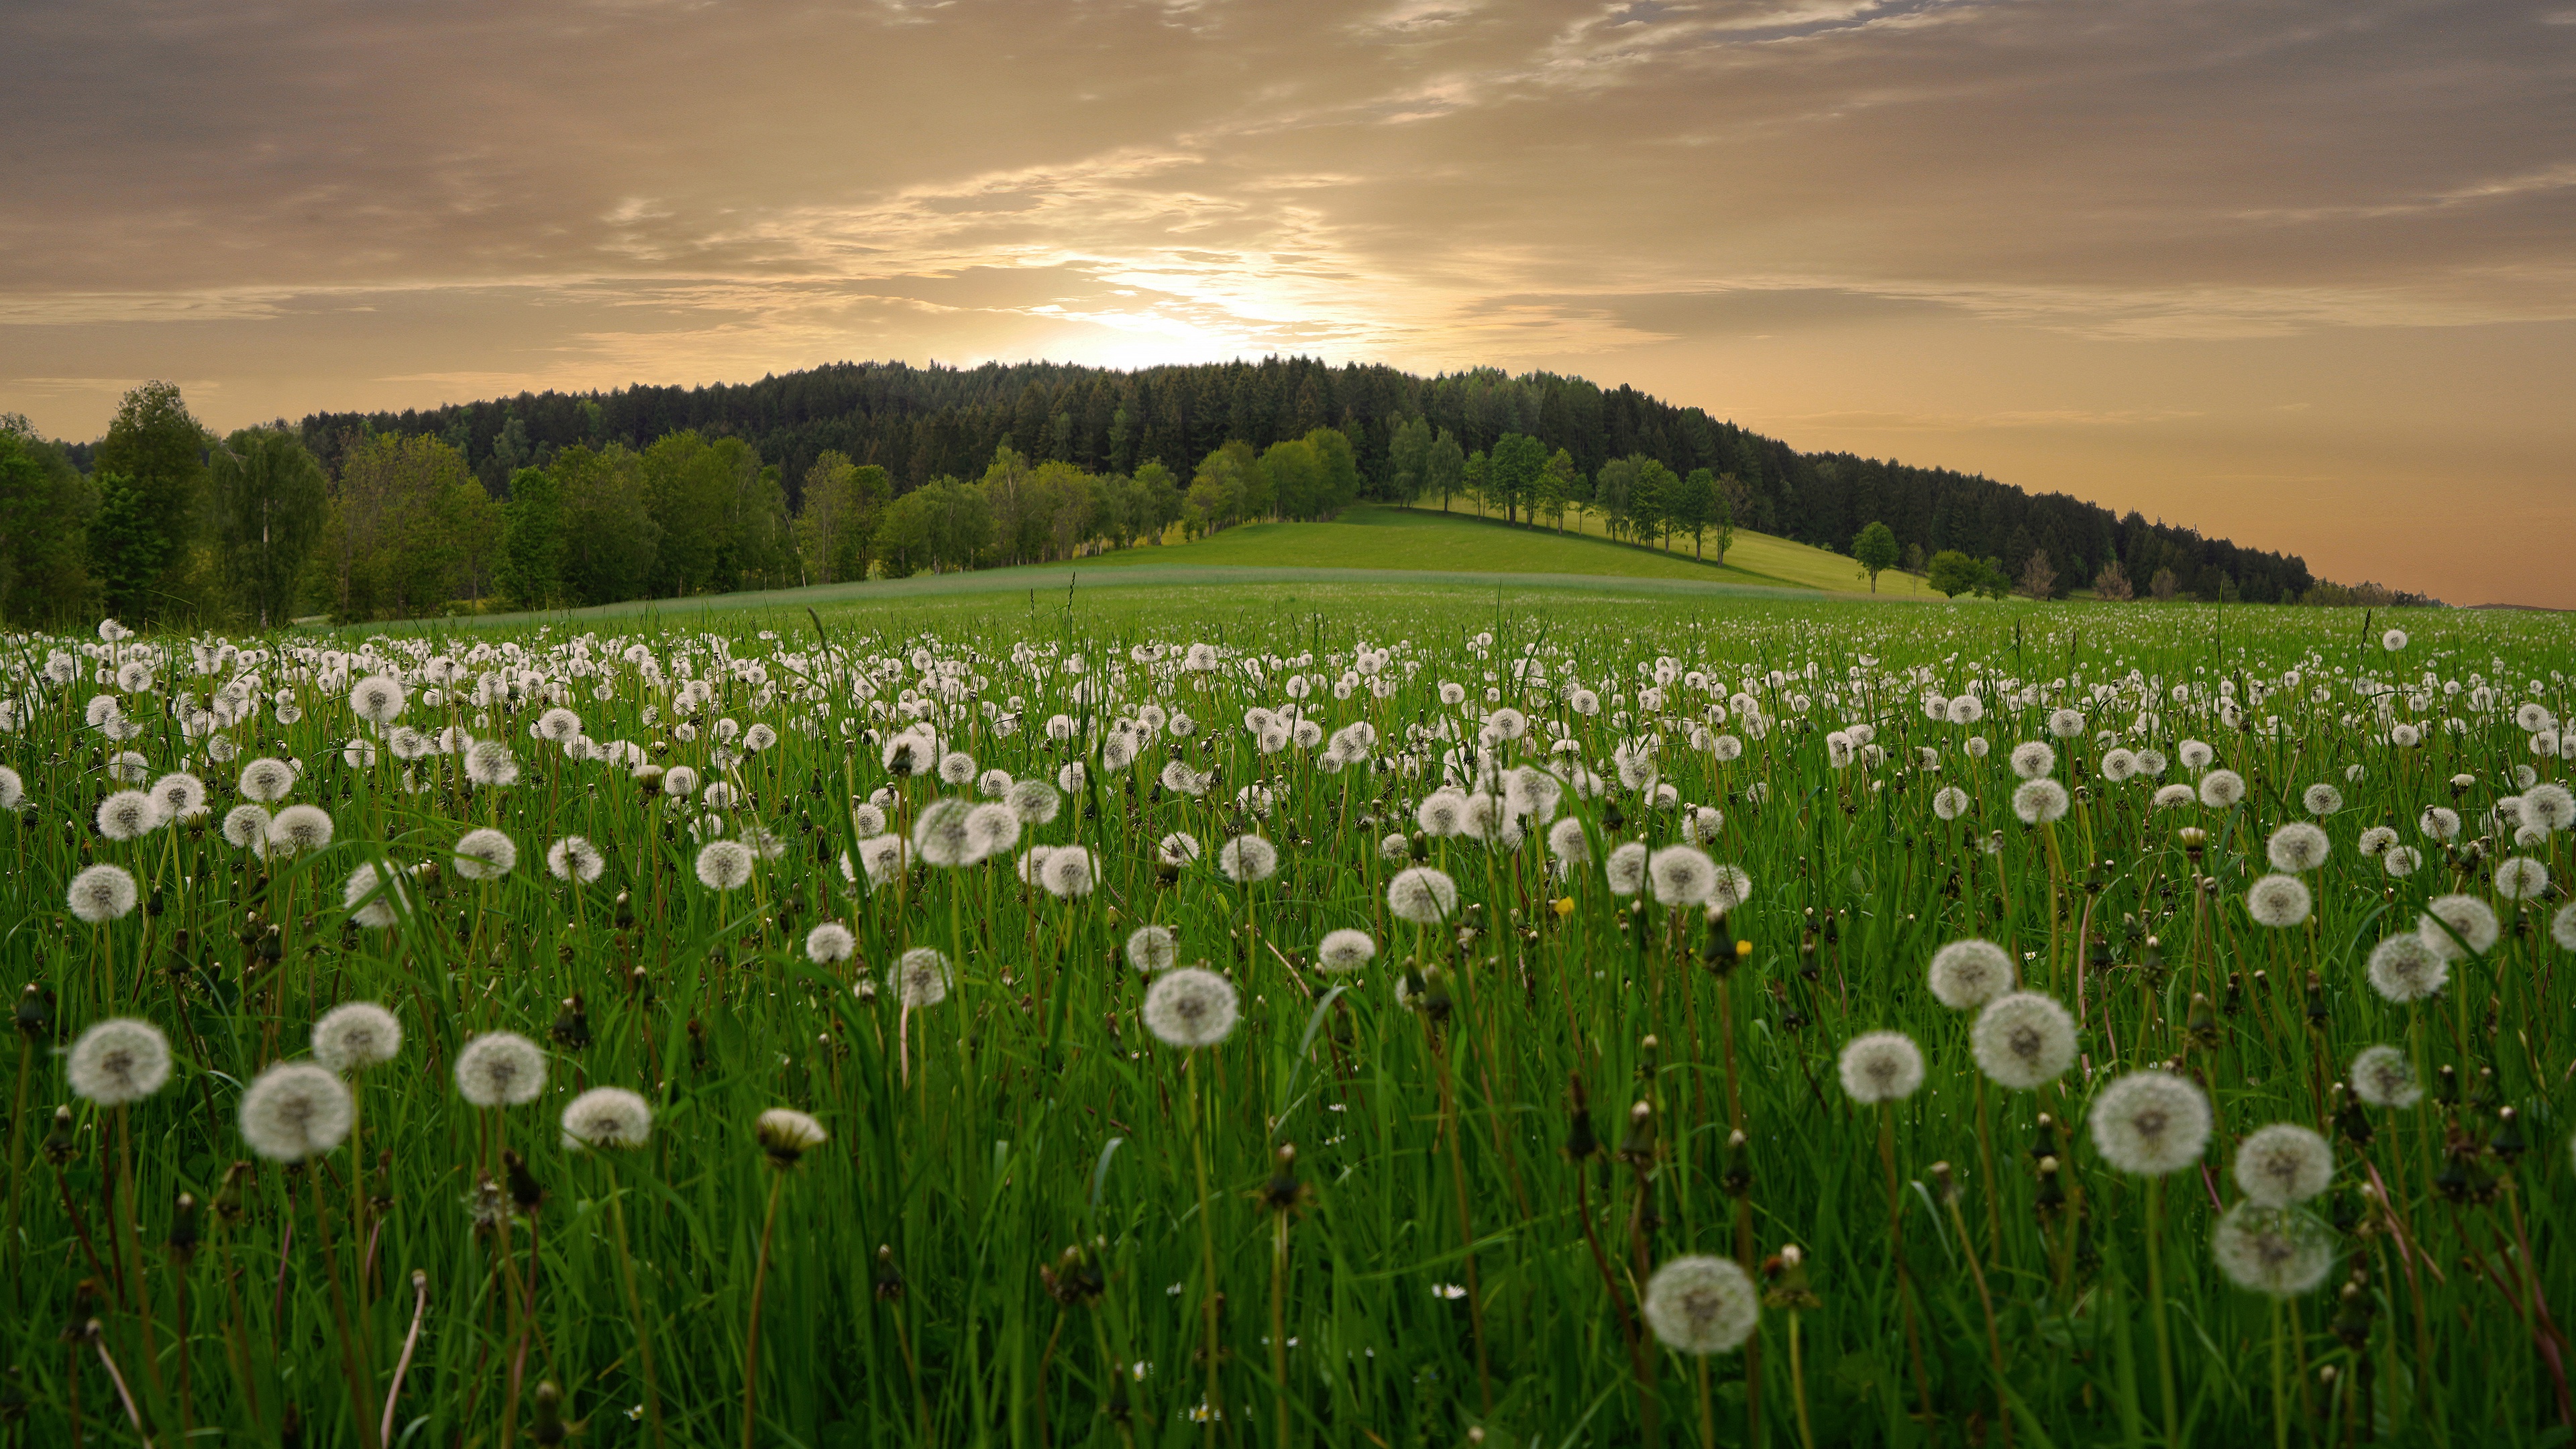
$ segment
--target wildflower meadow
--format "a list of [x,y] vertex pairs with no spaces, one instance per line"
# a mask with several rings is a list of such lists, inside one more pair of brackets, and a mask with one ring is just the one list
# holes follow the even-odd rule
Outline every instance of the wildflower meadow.
[[669,1446],[2564,1445],[2576,1424],[2562,1311],[2576,1305],[2568,1012],[2575,633],[2551,615],[2190,606],[1844,605],[1270,589],[922,607],[279,634],[8,636],[0,658],[0,968],[16,997],[0,1365],[0,1444]]

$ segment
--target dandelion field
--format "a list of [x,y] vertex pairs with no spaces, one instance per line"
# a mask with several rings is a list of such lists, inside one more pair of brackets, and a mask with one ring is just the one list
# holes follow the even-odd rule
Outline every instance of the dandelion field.
[[2571,630],[2551,616],[2281,609],[1888,607],[1309,590],[1050,605],[248,638],[12,636],[0,651],[0,965],[16,997],[0,1444],[853,1445],[2561,1444],[2569,1437],[2571,1035],[2554,973],[2576,963]]

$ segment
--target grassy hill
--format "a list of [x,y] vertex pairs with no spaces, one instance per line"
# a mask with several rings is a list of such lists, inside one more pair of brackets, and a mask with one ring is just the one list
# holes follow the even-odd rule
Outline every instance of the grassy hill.
[[[1664,579],[1867,593],[1867,584],[1846,556],[1764,535],[1739,532],[1725,567],[1692,558],[1686,545],[1670,551],[1606,539],[1596,518],[1581,532],[1513,526],[1461,512],[1360,505],[1330,522],[1249,524],[1191,543],[1122,551],[1082,561],[1082,569],[1106,569],[1154,565],[1539,574]],[[1917,579],[1891,572],[1880,576],[1880,593],[1891,597],[1932,597]]]

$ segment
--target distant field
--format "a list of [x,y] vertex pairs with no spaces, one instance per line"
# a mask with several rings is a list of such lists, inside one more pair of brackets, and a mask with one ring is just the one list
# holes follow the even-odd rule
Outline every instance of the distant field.
[[[1121,551],[1082,562],[1088,568],[1147,565],[1297,567],[1663,578],[1762,586],[1819,587],[1815,582],[1762,567],[1741,547],[1728,567],[1590,537],[1516,528],[1464,514],[1360,505],[1330,522],[1246,524],[1195,542]],[[1791,553],[1831,555],[1767,539],[1777,560],[1812,575],[1821,570]]]
[[[1850,557],[1766,534],[1739,530],[1727,554],[1726,575],[1757,575],[1767,580],[1836,592],[1869,594],[1869,583]],[[1691,560],[1689,539],[1674,539],[1671,550],[1647,550],[1608,539],[1603,519],[1587,512],[1579,521],[1569,514],[1562,534],[1547,528],[1544,535],[1561,543],[1591,542],[1640,560],[1663,559],[1693,570],[1704,570],[1709,566]],[[1878,596],[1919,599],[1938,598],[1920,578],[1890,570],[1879,576]],[[1517,533],[1497,520],[1454,510],[1445,514],[1436,509],[1413,508],[1399,512]],[[1713,554],[1714,535],[1704,538],[1703,549]],[[1643,567],[1630,567],[1616,571],[1643,573]]]

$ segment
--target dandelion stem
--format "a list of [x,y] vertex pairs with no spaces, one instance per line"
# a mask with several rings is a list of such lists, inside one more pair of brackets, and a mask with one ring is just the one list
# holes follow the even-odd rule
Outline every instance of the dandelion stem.
[[2160,1399],[2167,1445],[2178,1445],[2184,1442],[2180,1436],[2180,1419],[2162,1277],[2162,1177],[2149,1177],[2146,1186],[2146,1243],[2149,1308],[2158,1359]]
[[757,1365],[762,1305],[772,1238],[786,1175],[784,1170],[775,1170],[767,1207],[750,1303],[744,1365],[745,1386],[741,1441],[744,1449],[753,1449],[756,1418]]

